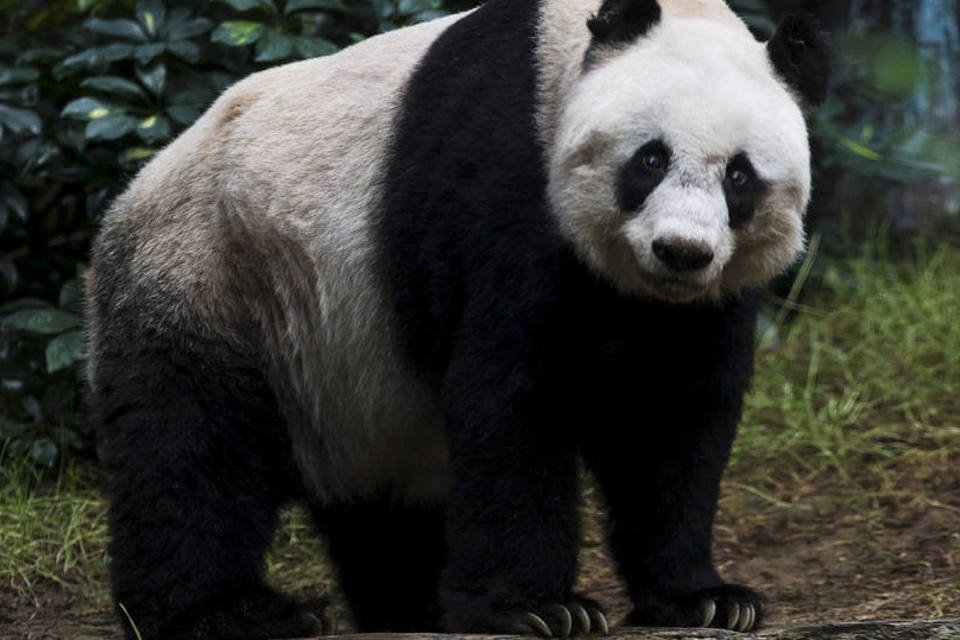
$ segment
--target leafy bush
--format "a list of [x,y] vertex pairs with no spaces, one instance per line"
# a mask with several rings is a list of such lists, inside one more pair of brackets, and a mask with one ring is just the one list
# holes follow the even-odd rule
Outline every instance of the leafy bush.
[[839,243],[850,238],[858,241],[878,220],[891,226],[896,236],[950,232],[956,234],[960,204],[960,140],[954,131],[938,131],[930,119],[912,113],[919,98],[943,81],[937,63],[906,36],[883,32],[834,34],[837,79],[833,92],[812,120],[812,132],[819,143],[817,186],[829,208],[819,211],[818,227],[823,233],[827,249],[835,253],[842,249]]

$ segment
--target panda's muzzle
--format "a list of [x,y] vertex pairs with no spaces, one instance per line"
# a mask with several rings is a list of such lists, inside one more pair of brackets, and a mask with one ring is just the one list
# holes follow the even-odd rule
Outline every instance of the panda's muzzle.
[[714,259],[714,251],[705,243],[674,237],[656,239],[652,244],[652,250],[657,259],[673,271],[680,272],[699,271],[710,265]]

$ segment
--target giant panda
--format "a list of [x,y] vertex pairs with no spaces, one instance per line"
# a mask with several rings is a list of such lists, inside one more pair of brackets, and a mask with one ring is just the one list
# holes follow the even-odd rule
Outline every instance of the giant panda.
[[764,602],[754,590],[722,581],[711,560],[711,532],[719,486],[751,375],[758,288],[793,262],[804,243],[802,224],[812,182],[804,109],[824,98],[827,70],[825,45],[810,18],[788,17],[768,44],[758,42],[722,0],[489,0],[478,9],[372,37],[335,55],[259,72],[226,91],[198,121],[144,167],[101,222],[88,276],[89,379],[102,459],[110,474],[111,587],[129,634],[149,638],[276,638],[309,635],[326,618],[318,603],[297,602],[267,586],[263,561],[284,502],[309,503],[359,630],[540,634],[551,638],[608,632],[602,607],[572,590],[577,569],[579,461],[594,475],[609,511],[609,545],[634,607],[626,624],[752,629],[761,623]]

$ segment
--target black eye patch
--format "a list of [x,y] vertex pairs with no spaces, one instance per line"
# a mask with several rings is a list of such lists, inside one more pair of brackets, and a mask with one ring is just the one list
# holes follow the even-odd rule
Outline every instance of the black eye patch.
[[617,203],[621,210],[627,213],[634,213],[642,206],[647,198],[652,192],[663,180],[666,175],[670,165],[671,151],[662,140],[654,140],[641,147],[625,165],[621,168],[616,187]]
[[747,155],[741,152],[733,157],[728,163],[723,183],[723,188],[728,208],[729,226],[734,229],[740,228],[748,223],[755,214],[757,204],[767,187],[766,183],[758,176]]

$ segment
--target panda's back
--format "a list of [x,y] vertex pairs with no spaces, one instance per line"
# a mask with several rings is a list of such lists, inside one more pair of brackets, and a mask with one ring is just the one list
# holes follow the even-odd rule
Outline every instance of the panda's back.
[[[398,354],[383,283],[378,270],[373,224],[387,144],[403,85],[418,60],[441,31],[461,16],[453,16],[365,40],[334,56],[290,64],[253,75],[232,87],[187,131],[161,152],[137,177],[104,219],[89,277],[91,292],[119,291],[112,307],[134,298],[162,323],[195,322],[198,316],[224,340],[239,343],[266,357],[271,384],[278,396],[304,480],[315,496],[325,501],[391,485],[412,499],[440,497],[446,488],[446,452],[436,395],[412,373]],[[94,351],[103,331],[96,308],[90,308],[90,339]],[[91,381],[96,384],[96,362],[91,362]]]

